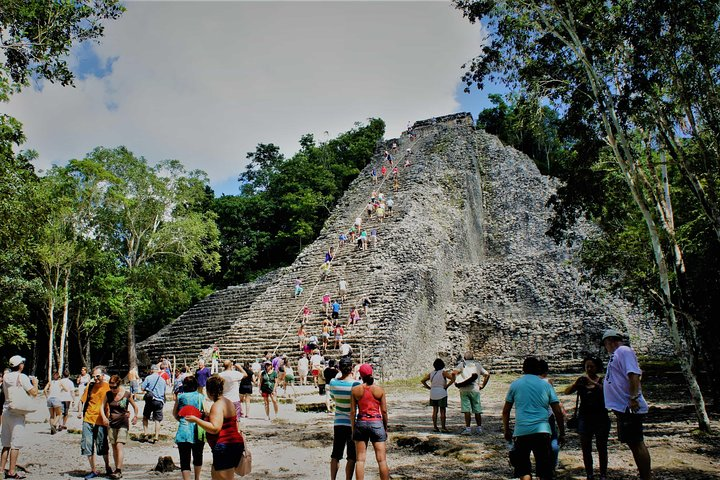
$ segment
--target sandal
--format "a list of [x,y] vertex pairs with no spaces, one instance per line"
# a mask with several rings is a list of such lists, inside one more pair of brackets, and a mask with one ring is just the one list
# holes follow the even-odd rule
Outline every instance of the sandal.
[[440,429],[437,427],[433,427],[433,431],[438,432],[440,432]]
[[5,479],[24,479],[27,477],[17,472],[15,474],[11,475],[10,476],[7,472],[5,475]]

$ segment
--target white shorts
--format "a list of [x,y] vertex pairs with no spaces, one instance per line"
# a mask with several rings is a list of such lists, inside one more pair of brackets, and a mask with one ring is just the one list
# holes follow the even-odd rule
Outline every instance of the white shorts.
[[25,415],[16,415],[10,412],[6,411],[2,415],[2,421],[1,442],[3,448],[21,449],[23,446],[23,442],[25,435]]

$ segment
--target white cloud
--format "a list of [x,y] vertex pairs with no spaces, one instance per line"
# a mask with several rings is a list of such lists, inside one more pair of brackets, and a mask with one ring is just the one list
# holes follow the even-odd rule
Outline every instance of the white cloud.
[[188,167],[205,169],[215,185],[238,175],[245,165],[245,154],[261,142],[278,144],[287,153],[293,152],[302,133],[314,133],[319,140],[325,140],[324,130],[334,135],[369,117],[381,117],[387,122],[387,137],[398,136],[409,121],[457,111],[456,88],[462,73],[460,66],[479,52],[481,33],[478,26],[471,25],[447,3],[419,2],[311,2],[130,3],[121,20],[108,24],[102,44],[94,48],[102,58],[118,56],[111,75],[103,78],[89,77],[72,89],[47,84],[41,93],[29,89],[12,99],[7,109],[24,123],[28,141],[26,146],[40,151],[39,168],[82,156],[96,146],[124,145],[152,162],[175,157]]

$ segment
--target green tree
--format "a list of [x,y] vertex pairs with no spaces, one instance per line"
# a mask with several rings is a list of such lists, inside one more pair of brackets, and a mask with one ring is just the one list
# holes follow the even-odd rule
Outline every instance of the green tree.
[[214,272],[218,267],[218,233],[213,212],[203,211],[198,207],[206,201],[205,185],[207,180],[203,172],[197,171],[187,173],[178,161],[165,161],[151,167],[144,158],[135,156],[122,146],[115,149],[97,148],[84,159],[70,162],[71,170],[89,184],[103,186],[103,194],[96,213],[97,233],[106,249],[115,253],[123,278],[122,317],[126,320],[128,355],[130,367],[137,367],[135,323],[146,319],[152,301],[147,291],[158,284],[157,280],[160,275],[187,275],[196,270]]
[[315,239],[338,199],[371,158],[384,132],[384,121],[371,118],[367,125],[356,124],[355,128],[319,145],[311,134],[300,138],[300,151],[290,158],[285,158],[274,144],[259,144],[254,152],[248,153],[249,165],[240,176],[241,192],[239,196],[223,196],[215,200],[213,208],[218,216],[218,226],[221,233],[222,275],[214,281],[217,286],[244,282],[291,262],[303,248]]
[[73,75],[67,63],[71,47],[76,43],[99,38],[104,34],[103,21],[117,19],[125,9],[118,0],[82,0],[60,1],[28,0],[4,0],[0,12],[0,47],[5,55],[0,65],[0,101],[7,101],[10,95],[19,91],[29,84],[29,78],[42,78],[65,85],[73,85]]
[[[549,99],[579,121],[577,125],[595,132],[595,138],[605,141],[616,169],[645,225],[647,244],[655,265],[656,288],[647,287],[647,296],[655,300],[664,314],[697,412],[700,429],[709,430],[709,424],[703,397],[696,379],[695,349],[700,347],[699,325],[693,314],[680,319],[690,302],[685,291],[687,267],[672,202],[672,175],[668,173],[668,160],[672,157],[679,177],[689,184],[708,226],[718,232],[717,202],[718,177],[717,92],[720,46],[716,33],[720,9],[718,1],[704,2],[588,2],[573,0],[538,2],[479,0],[459,0],[454,3],[472,21],[483,19],[489,23],[490,38],[481,55],[472,62],[464,78],[467,84],[480,86],[489,78],[498,78],[535,96]],[[695,147],[700,147],[706,162],[688,162],[675,144],[681,145],[689,138]],[[698,94],[688,94],[695,87]]]

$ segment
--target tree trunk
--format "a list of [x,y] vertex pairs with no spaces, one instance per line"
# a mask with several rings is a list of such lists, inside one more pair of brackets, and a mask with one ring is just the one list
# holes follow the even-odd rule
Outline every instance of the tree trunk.
[[51,296],[48,300],[48,320],[49,334],[48,341],[47,378],[49,382],[52,378],[52,376],[54,361],[55,347],[54,343],[55,337],[54,308],[54,298]]
[[85,348],[82,341],[82,335],[80,327],[81,308],[78,308],[77,313],[75,319],[75,326],[77,334],[78,351],[81,359],[81,366],[90,367],[89,360],[89,350],[86,354]]
[[[692,353],[682,338],[679,330],[672,297],[666,259],[663,251],[657,224],[653,216],[643,191],[643,183],[636,170],[642,167],[636,160],[622,124],[618,119],[613,98],[608,86],[597,72],[593,63],[586,54],[583,43],[575,30],[575,23],[573,17],[568,17],[557,7],[555,11],[567,37],[548,20],[547,12],[537,8],[543,27],[572,49],[584,68],[594,96],[608,141],[620,169],[636,204],[642,214],[650,236],[656,265],[658,272],[666,316],[675,349],[695,407],[700,429],[709,432],[709,422],[703,397],[696,378],[693,366]],[[670,239],[675,243],[672,234]]]
[[135,313],[131,312],[129,317],[128,328],[128,351],[129,369],[137,368],[138,364],[136,348],[135,330],[134,319],[134,314]]
[[69,267],[65,272],[64,287],[63,314],[62,319],[60,343],[60,356],[58,364],[58,370],[62,376],[62,374],[65,368],[65,355],[67,339],[68,316],[69,310],[69,280],[71,271]]

